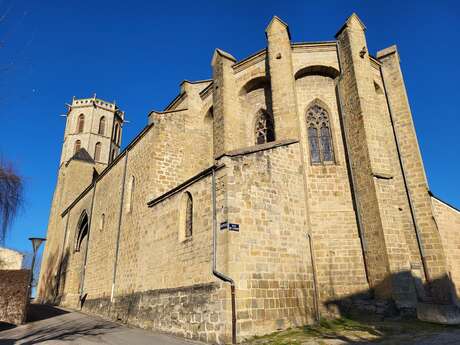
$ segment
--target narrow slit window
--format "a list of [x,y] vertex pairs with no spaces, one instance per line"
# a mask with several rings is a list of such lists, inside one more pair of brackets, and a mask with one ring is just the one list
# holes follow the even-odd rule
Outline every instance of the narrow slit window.
[[74,154],[78,152],[80,150],[81,146],[81,142],[80,140],[76,140],[74,146]]
[[116,145],[119,145],[120,139],[120,128],[118,123],[116,123],[115,126],[114,131],[114,135],[113,140]]
[[97,162],[100,161],[101,151],[101,143],[99,142],[95,144],[94,156],[94,160]]
[[84,130],[84,125],[85,119],[84,114],[80,114],[78,118],[77,131],[77,133],[82,133]]
[[105,131],[106,123],[104,115],[103,118],[102,116],[99,122],[98,134],[101,135],[105,135]]
[[105,224],[105,214],[103,213],[101,214],[100,225],[100,231],[104,230]]
[[179,216],[179,241],[182,242],[192,238],[193,232],[193,215],[194,211],[193,200],[192,196],[190,192],[186,192],[182,194],[180,201]]
[[192,235],[193,227],[193,202],[190,194],[189,194],[187,199],[186,210],[186,216],[185,233],[185,237],[189,239]]

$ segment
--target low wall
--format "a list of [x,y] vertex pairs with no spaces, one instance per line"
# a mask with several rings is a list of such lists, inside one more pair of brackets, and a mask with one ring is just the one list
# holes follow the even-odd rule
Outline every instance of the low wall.
[[448,264],[450,274],[456,299],[456,303],[460,306],[460,211],[440,200],[432,196],[433,209],[435,218],[441,237]]
[[24,255],[19,252],[6,248],[4,248],[0,247],[0,269],[5,270],[18,270],[22,269],[22,266]]
[[224,343],[230,339],[225,334],[225,313],[222,306],[222,301],[225,295],[225,289],[222,289],[219,283],[209,283],[205,284],[198,284],[186,287],[151,290],[116,296],[111,304],[109,296],[102,298],[85,300],[83,304],[83,311],[107,317],[117,321],[143,328],[164,332],[191,339],[212,343]]
[[30,270],[0,270],[0,321],[3,322],[19,325],[25,322],[26,316],[28,293],[28,286],[30,274]]

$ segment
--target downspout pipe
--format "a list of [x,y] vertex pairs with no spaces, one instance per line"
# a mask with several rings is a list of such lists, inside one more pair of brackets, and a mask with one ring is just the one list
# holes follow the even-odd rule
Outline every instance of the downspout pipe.
[[84,282],[86,271],[87,260],[90,243],[91,226],[92,222],[94,205],[94,201],[95,197],[97,184],[95,180],[94,184],[91,202],[89,219],[88,220],[88,227],[87,242],[86,246],[84,259],[82,272],[81,273],[80,282],[81,280],[80,295],[79,297],[80,301],[80,309],[82,309],[84,300],[83,301]]
[[[363,259],[367,283],[370,284],[367,260],[366,256],[367,250],[367,243],[363,231],[364,227],[362,221],[362,217],[360,209],[358,206],[359,200],[356,185],[356,181],[352,169],[353,163],[349,151],[349,145],[347,133],[346,134],[343,118],[344,114],[343,108],[342,97],[338,83],[337,81],[336,87],[337,97],[340,115],[339,120],[342,133],[342,137],[346,162],[347,171],[349,179],[352,201],[355,212],[357,225],[363,254]],[[340,73],[338,79],[339,82],[342,78],[343,73],[339,50],[340,46],[338,41],[336,41],[337,59]]]
[[66,221],[64,233],[64,236],[62,244],[62,249],[60,257],[60,261],[58,274],[57,281],[55,289],[55,298],[58,298],[61,281],[62,273],[62,267],[63,263],[64,253],[66,250],[65,246],[66,244],[70,215],[71,211],[69,210]]
[[321,321],[321,316],[319,306],[319,296],[317,278],[317,273],[316,268],[315,257],[313,251],[313,242],[311,234],[307,231],[306,235],[308,239],[309,243],[310,253],[310,257],[312,264],[312,265],[313,287],[315,308],[315,313],[316,321],[319,322]]
[[118,222],[117,229],[117,236],[116,241],[115,256],[113,270],[113,276],[112,283],[111,296],[110,301],[113,302],[117,270],[118,261],[119,253],[119,245],[121,229],[122,218],[124,202],[125,185],[127,169],[127,165],[129,152],[130,151],[126,150],[125,162],[124,163],[123,174],[121,188],[121,198],[120,202]]
[[421,236],[419,227],[416,220],[412,197],[408,185],[406,172],[402,158],[400,146],[396,131],[392,112],[389,100],[381,66],[379,66],[380,75],[381,75],[386,102],[388,110],[393,133],[396,145],[397,152],[399,163],[401,169],[403,181],[408,202],[411,216],[415,231],[417,243],[421,258],[424,273],[427,283],[431,281],[427,268],[426,257],[423,247],[423,244]]
[[232,329],[232,344],[236,344],[236,303],[235,284],[234,280],[221,272],[217,271],[217,217],[216,194],[216,184],[215,167],[213,167],[212,172],[212,226],[213,230],[212,255],[212,272],[214,276],[223,281],[230,284],[231,289]]
[[[307,165],[305,160],[306,154],[303,144],[300,139],[299,143],[300,153],[300,160],[302,168],[302,175],[304,191],[305,197],[304,196],[306,215],[306,223],[307,227],[305,233],[308,240],[311,264],[312,269],[313,289],[313,300],[314,304],[315,320],[319,323],[321,320],[321,312],[319,307],[320,303],[318,284],[316,264],[315,261],[315,257],[312,232],[313,228],[310,215],[309,195],[308,186],[307,175]],[[299,128],[303,125],[298,115],[299,123]]]

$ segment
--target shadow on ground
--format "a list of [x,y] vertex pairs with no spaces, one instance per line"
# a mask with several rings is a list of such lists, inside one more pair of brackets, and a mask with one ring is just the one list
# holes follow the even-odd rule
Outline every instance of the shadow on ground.
[[69,313],[61,309],[43,305],[37,305],[31,304],[32,312],[30,316],[30,321],[40,321],[40,326],[35,327],[34,322],[28,323],[29,330],[25,334],[20,332],[18,327],[0,332],[0,344],[5,345],[20,344],[27,345],[38,344],[47,341],[71,341],[83,336],[97,336],[103,334],[110,333],[117,326],[100,319],[88,318],[83,314],[74,314],[69,317],[64,317],[64,315]]
[[16,325],[4,322],[0,322],[0,332],[6,330],[11,329],[16,327]]
[[43,320],[61,315],[69,313],[67,311],[54,307],[48,305],[40,304],[33,304],[33,303],[28,306],[27,321],[28,322],[33,322]]

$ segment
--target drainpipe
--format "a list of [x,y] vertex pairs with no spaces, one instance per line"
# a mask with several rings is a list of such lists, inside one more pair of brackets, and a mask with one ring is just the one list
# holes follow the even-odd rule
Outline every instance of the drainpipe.
[[310,257],[312,264],[313,286],[314,284],[314,295],[315,311],[316,321],[319,322],[321,321],[321,318],[319,306],[319,300],[317,284],[317,273],[316,268],[315,259],[313,251],[313,245],[312,238],[311,234],[307,232],[307,237],[309,242],[310,252]]
[[236,344],[236,302],[235,287],[235,283],[233,279],[218,271],[216,267],[217,265],[217,219],[216,196],[216,188],[215,165],[212,169],[212,220],[213,236],[212,259],[212,274],[221,280],[230,284],[231,290],[231,297],[232,319],[232,344]]
[[[90,242],[91,225],[92,221],[93,212],[95,195],[96,191],[96,181],[94,181],[94,184],[92,196],[90,209],[90,213],[88,221],[88,228],[87,241],[84,258],[83,267],[80,279],[81,283],[80,292],[80,302],[82,301],[84,286],[84,282],[86,270],[87,260]],[[81,302],[80,307],[81,310],[83,306]]]
[[[320,323],[321,317],[319,306],[320,304],[319,297],[319,293],[317,277],[317,272],[315,262],[315,258],[313,242],[312,233],[312,227],[310,215],[310,208],[308,196],[307,177],[306,178],[307,170],[307,165],[305,159],[306,154],[302,143],[299,139],[300,158],[302,169],[302,175],[305,198],[306,221],[307,225],[306,237],[307,237],[309,244],[310,257],[312,269],[313,287],[313,297],[315,309],[315,320]],[[301,121],[299,116],[299,126],[303,126]]]
[[[310,210],[308,185],[307,176],[308,166],[305,160],[306,154],[302,140],[302,133],[300,130],[298,134],[299,152],[299,158],[301,166],[301,173],[303,182],[303,186],[305,207],[305,223],[306,230],[305,234],[308,241],[310,256],[312,270],[313,288],[313,296],[315,319],[319,324],[321,317],[319,305],[320,305],[317,272],[315,262],[315,257],[312,232],[313,232],[313,228],[310,215]],[[299,129],[303,127],[303,121],[297,110],[296,110],[298,122],[298,127]],[[297,97],[295,94],[295,108],[297,109]]]
[[425,253],[423,248],[423,244],[418,224],[415,215],[412,197],[408,186],[405,167],[401,156],[401,152],[398,138],[397,136],[393,118],[393,116],[388,97],[384,77],[383,79],[382,67],[380,66],[379,68],[382,79],[383,87],[391,124],[396,146],[399,163],[402,172],[402,176],[408,202],[411,216],[415,231],[417,242],[418,248],[420,253],[425,279],[429,282],[431,280],[428,273]]
[[57,281],[57,283],[55,289],[55,298],[59,297],[58,296],[61,282],[62,272],[62,264],[65,250],[66,250],[65,246],[67,238],[69,220],[71,212],[71,210],[68,211],[67,217],[65,226],[64,235],[62,246],[62,249],[60,257],[59,274]]
[[[348,138],[343,119],[344,114],[343,107],[342,99],[338,82],[337,81],[336,87],[337,97],[339,108],[340,115],[339,117],[342,134],[342,137],[346,162],[348,177],[350,185],[350,190],[352,199],[352,203],[355,211],[356,220],[360,239],[366,278],[367,283],[370,285],[369,275],[366,255],[367,251],[367,243],[363,231],[364,227],[362,223],[362,217],[360,209],[358,206],[359,201],[358,194],[356,187],[356,182],[355,177],[352,171],[353,162],[349,153],[349,149]],[[339,68],[340,74],[338,78],[341,80],[342,76],[342,68],[340,56],[339,51],[339,43],[340,42],[336,41],[336,45],[337,57]]]
[[124,166],[121,189],[121,198],[119,210],[118,224],[117,235],[114,264],[113,271],[113,275],[111,295],[110,301],[113,302],[114,293],[116,278],[118,260],[119,252],[119,244],[121,229],[122,216],[123,212],[124,199],[125,185],[127,168],[127,164],[129,151],[126,150],[125,162]]

